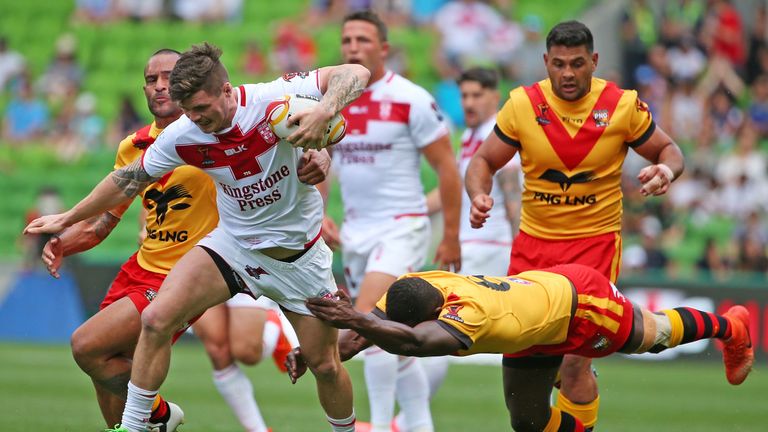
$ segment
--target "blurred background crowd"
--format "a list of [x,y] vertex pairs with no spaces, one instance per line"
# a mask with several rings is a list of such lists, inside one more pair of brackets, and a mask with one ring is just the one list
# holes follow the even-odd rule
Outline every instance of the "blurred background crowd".
[[[463,124],[455,78],[462,69],[477,64],[496,66],[504,78],[504,89],[546,78],[542,58],[547,29],[562,19],[580,18],[592,28],[601,47],[607,43],[616,54],[603,56],[596,75],[637,90],[658,123],[680,144],[686,155],[687,170],[664,198],[642,198],[635,176],[645,161],[631,156],[625,164],[624,276],[657,272],[667,277],[746,277],[766,279],[768,267],[768,2],[761,0],[553,1],[497,0],[283,0],[277,3],[258,0],[84,0],[55,2],[0,0],[4,13],[0,21],[0,170],[6,202],[0,205],[2,218],[18,218],[5,224],[8,234],[0,233],[0,258],[14,258],[26,250],[30,266],[36,258],[36,241],[17,240],[25,218],[73,205],[108,168],[118,141],[149,120],[140,90],[142,61],[158,47],[184,48],[206,39],[223,47],[233,83],[252,82],[339,61],[338,20],[352,10],[372,8],[382,14],[393,29],[389,67],[431,90],[459,133]],[[616,32],[605,32],[599,27],[608,21]],[[101,164],[94,176],[88,173]]]

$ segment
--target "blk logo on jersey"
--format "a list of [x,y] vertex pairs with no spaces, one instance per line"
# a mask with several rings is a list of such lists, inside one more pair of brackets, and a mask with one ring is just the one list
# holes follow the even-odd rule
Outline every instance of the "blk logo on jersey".
[[587,183],[594,179],[594,173],[590,171],[586,171],[574,174],[575,175],[569,177],[563,172],[553,169],[547,169],[539,178],[550,182],[557,183],[560,185],[562,191],[565,192],[570,188],[572,184]]
[[250,276],[258,280],[258,278],[259,280],[261,275],[270,275],[264,269],[259,266],[259,267],[255,268],[250,266],[251,265],[246,265],[245,269],[249,276]]

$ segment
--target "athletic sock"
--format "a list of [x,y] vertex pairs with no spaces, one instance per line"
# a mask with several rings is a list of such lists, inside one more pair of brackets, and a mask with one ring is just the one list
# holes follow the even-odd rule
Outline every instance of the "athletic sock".
[[[429,387],[429,396],[430,400],[442,385],[447,374],[449,363],[449,356],[441,356],[439,357],[427,357],[419,358],[418,360],[426,376]],[[395,418],[395,423],[399,431],[408,431],[407,424],[402,409]],[[400,387],[400,382],[398,378],[398,391]]]
[[562,392],[558,392],[556,405],[561,411],[567,413],[576,418],[582,423],[584,428],[592,428],[597,423],[600,400],[599,394],[596,399],[590,402],[584,404],[572,402]]
[[568,413],[563,411],[556,407],[551,407],[551,413],[549,421],[543,431],[544,432],[585,432],[585,426],[579,420]]
[[401,430],[412,432],[430,432],[434,430],[429,403],[429,389],[427,377],[422,367],[421,360],[413,357],[399,357],[398,362],[398,374],[396,384],[396,398],[403,416],[405,425]]
[[150,420],[151,423],[162,423],[167,422],[170,416],[170,412],[168,404],[158,392],[153,402]]
[[326,415],[327,420],[331,426],[331,430],[334,432],[355,432],[355,421],[356,423],[354,409],[352,413],[349,417],[342,419],[335,419],[330,417]]
[[371,432],[389,432],[394,410],[398,363],[398,356],[389,353],[377,347],[372,347],[365,350],[364,361],[364,374],[369,398],[371,418]]
[[254,397],[252,384],[249,379],[236,364],[232,365],[221,370],[217,370],[213,372],[213,379],[215,386],[226,402],[230,407],[243,427],[250,432],[266,432],[267,428],[263,418]]
[[693,308],[682,307],[669,310],[660,311],[669,318],[671,328],[670,335],[667,342],[662,344],[664,346],[656,346],[651,349],[651,352],[659,352],[667,348],[671,348],[679,345],[703,339],[711,338],[726,339],[730,337],[731,333],[731,327],[729,321],[723,316],[708,312],[701,311]]
[[151,391],[142,389],[129,382],[128,387],[127,399],[121,422],[121,426],[131,431],[143,431],[146,427],[152,412],[152,406],[159,391]]
[[279,325],[267,319],[264,326],[262,341],[263,339],[262,359],[269,359],[272,355],[277,345],[281,331],[281,329]]

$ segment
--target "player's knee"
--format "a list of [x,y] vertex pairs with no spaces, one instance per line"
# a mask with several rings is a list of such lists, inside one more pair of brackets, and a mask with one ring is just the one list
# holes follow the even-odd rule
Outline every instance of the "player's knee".
[[234,344],[232,347],[232,354],[237,361],[249,366],[253,366],[259,363],[262,358],[262,351],[261,347],[249,344]]
[[165,336],[170,339],[176,331],[182,327],[182,323],[175,320],[167,314],[164,313],[152,304],[150,304],[142,313],[141,317],[142,327],[142,332],[148,336]]
[[70,342],[73,358],[82,370],[86,372],[93,368],[96,361],[96,344],[95,339],[88,332],[79,328],[72,334]]
[[232,356],[230,353],[230,348],[228,343],[215,341],[206,341],[204,345],[207,353],[213,365],[220,369],[232,363]]
[[333,356],[329,356],[319,359],[314,359],[307,361],[308,368],[318,380],[331,380],[335,379],[339,372],[341,365]]
[[594,381],[594,375],[592,372],[591,359],[577,356],[565,356],[565,357],[560,367],[560,374],[562,382],[570,382],[587,380]]

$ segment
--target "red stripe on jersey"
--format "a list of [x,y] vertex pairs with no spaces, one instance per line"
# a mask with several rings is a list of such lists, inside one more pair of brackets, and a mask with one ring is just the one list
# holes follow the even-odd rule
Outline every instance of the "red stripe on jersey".
[[[593,121],[586,120],[580,128],[576,135],[572,138],[556,114],[552,112],[538,83],[530,87],[523,87],[537,115],[537,120],[545,133],[552,147],[566,167],[571,170],[578,166],[591,151],[607,127],[608,121],[616,107],[623,93],[613,82],[608,82],[593,107]],[[600,118],[604,125],[598,126],[595,117],[598,110],[605,111],[605,119]]]
[[242,86],[239,86],[240,94],[240,106],[245,107],[246,105],[246,94],[244,86],[240,85]]
[[392,72],[389,72],[389,77],[387,78],[385,82],[388,83],[392,81],[395,76],[396,75]]
[[304,248],[305,250],[311,248],[317,241],[321,236],[322,232],[322,228],[321,228],[317,235],[309,242],[304,245]]
[[398,219],[408,217],[416,217],[427,216],[427,213],[405,213],[403,214],[399,214],[394,216],[394,219]]
[[344,108],[343,114],[347,122],[347,135],[362,135],[367,134],[369,121],[377,121],[407,124],[410,116],[410,104],[402,102],[382,101],[376,101],[372,100],[372,91],[365,91],[360,97],[351,104]]

